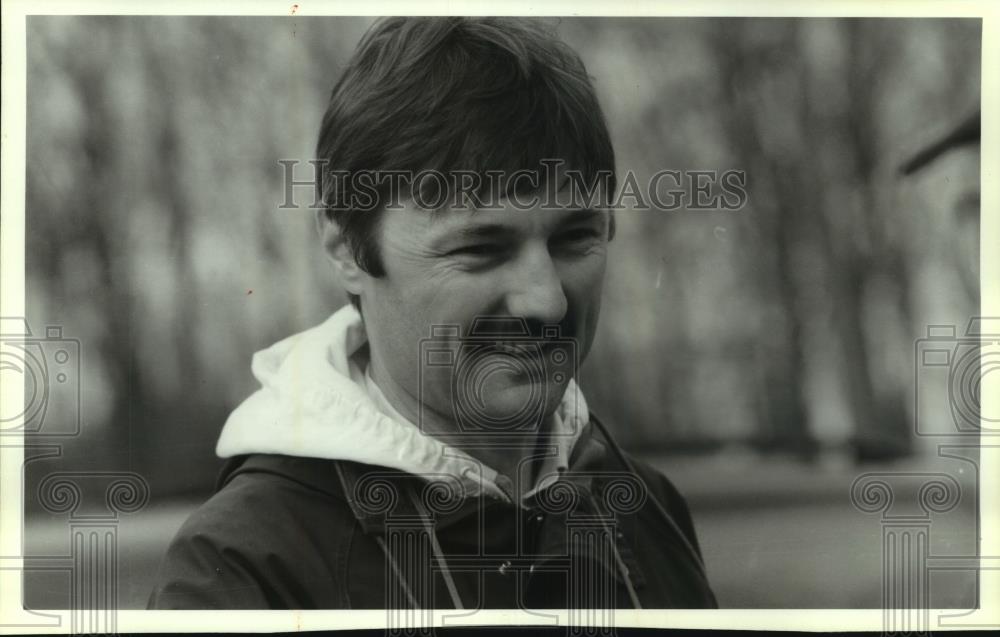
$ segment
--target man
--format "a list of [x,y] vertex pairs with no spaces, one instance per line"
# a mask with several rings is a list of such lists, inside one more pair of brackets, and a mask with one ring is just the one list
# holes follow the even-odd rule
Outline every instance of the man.
[[941,269],[944,276],[953,273],[958,285],[944,286],[925,301],[933,304],[936,323],[944,319],[955,322],[951,332],[941,325],[928,326],[925,341],[936,341],[934,348],[956,348],[949,367],[939,367],[944,376],[935,374],[924,356],[918,358],[914,402],[921,435],[917,439],[932,455],[937,455],[942,436],[977,432],[989,418],[982,418],[981,397],[990,391],[989,377],[981,374],[980,361],[990,360],[989,346],[993,332],[989,317],[978,318],[981,298],[980,263],[980,166],[981,112],[977,109],[952,124],[946,132],[932,139],[900,166],[900,173],[909,179],[915,197],[921,198],[918,210],[926,215],[920,221],[927,239],[921,247]]
[[256,354],[251,368],[263,387],[231,414],[218,443],[218,455],[230,458],[215,495],[185,523],[167,552],[150,608],[627,608],[714,607],[688,510],[666,478],[621,453],[587,405],[574,377],[594,338],[612,223],[608,204],[614,185],[614,154],[590,79],[577,55],[535,23],[501,18],[396,18],[379,21],[366,35],[333,91],[322,125],[317,149],[324,168],[319,184],[325,208],[317,218],[324,248],[352,302],[325,322]]
[[[953,167],[948,173],[938,178],[940,182],[948,185],[945,202],[950,209],[943,211],[947,219],[951,244],[948,249],[970,305],[978,309],[980,294],[979,256],[980,190],[978,170],[973,171],[970,177],[967,163]],[[911,156],[900,168],[903,175],[912,176],[948,154],[965,152],[978,168],[981,133],[981,112],[977,109],[963,119],[949,131]]]

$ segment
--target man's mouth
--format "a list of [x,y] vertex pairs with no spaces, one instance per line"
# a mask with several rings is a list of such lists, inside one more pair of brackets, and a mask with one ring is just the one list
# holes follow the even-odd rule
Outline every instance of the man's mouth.
[[505,342],[501,341],[493,344],[492,349],[499,353],[519,358],[538,359],[542,359],[546,350],[549,346],[543,343],[523,343]]
[[503,353],[508,353],[513,355],[517,355],[527,353],[527,349],[525,344],[501,342],[495,343],[494,349],[495,349]]

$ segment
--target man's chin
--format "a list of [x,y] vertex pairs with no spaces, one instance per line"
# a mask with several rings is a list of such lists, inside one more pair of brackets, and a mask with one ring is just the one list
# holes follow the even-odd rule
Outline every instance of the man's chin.
[[495,431],[523,432],[535,430],[558,408],[567,384],[546,380],[540,381],[524,377],[513,376],[501,382],[492,383],[480,395],[481,402],[478,411],[485,428]]

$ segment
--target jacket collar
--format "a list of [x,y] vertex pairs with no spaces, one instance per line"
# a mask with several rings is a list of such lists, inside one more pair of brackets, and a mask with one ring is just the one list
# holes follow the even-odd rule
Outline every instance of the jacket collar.
[[[252,372],[262,386],[229,416],[215,450],[223,458],[252,454],[267,454],[344,461],[392,469],[411,475],[438,477],[460,486],[464,496],[489,495],[503,499],[503,490],[496,487],[497,473],[459,449],[434,438],[387,407],[378,390],[365,382],[367,338],[359,313],[350,304],[337,311],[322,324],[285,339],[253,355]],[[571,378],[551,430],[561,432],[556,438],[556,466],[565,464],[565,460],[588,422],[589,412],[582,393]]]
[[[427,513],[432,514],[433,532],[444,538],[475,516],[482,514],[485,508],[507,510],[513,519],[521,519],[551,510],[552,503],[561,501],[560,482],[573,482],[573,492],[582,496],[572,510],[545,514],[543,523],[538,530],[537,565],[564,558],[579,549],[571,545],[566,530],[570,524],[590,521],[591,525],[603,513],[595,502],[602,474],[618,475],[607,471],[608,452],[605,443],[596,438],[592,424],[585,428],[571,456],[569,470],[556,481],[516,508],[512,503],[480,496],[452,498],[447,475],[436,481],[428,481],[395,469],[349,462],[268,454],[256,454],[232,458],[220,475],[217,488],[222,487],[238,474],[261,472],[279,476],[347,503],[364,534],[383,537],[395,523],[411,524],[428,520]],[[627,565],[629,576],[635,586],[642,586],[642,575],[631,548],[623,539],[631,533],[618,532],[614,540]],[[589,557],[620,582],[625,576],[614,563],[613,556],[601,551],[587,551]],[[628,530],[636,521],[631,515],[617,518],[615,530]]]
[[589,506],[589,495],[593,494],[594,479],[606,462],[607,454],[605,445],[594,437],[593,425],[588,425],[582,432],[572,452],[566,469],[539,476],[538,488],[530,494],[516,508],[513,502],[466,495],[451,475],[425,476],[420,479],[394,469],[341,462],[336,463],[341,493],[365,532],[371,534],[384,534],[387,521],[394,519],[431,514],[435,522],[435,529],[442,531],[476,513],[484,506],[498,506],[525,511],[541,511],[552,507],[551,500],[562,497],[552,491],[559,481],[572,482],[573,493],[585,495],[580,504],[584,507]]

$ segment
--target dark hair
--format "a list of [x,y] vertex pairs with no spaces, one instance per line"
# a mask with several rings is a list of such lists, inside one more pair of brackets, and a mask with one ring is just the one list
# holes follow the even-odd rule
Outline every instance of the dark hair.
[[614,153],[607,127],[589,76],[579,56],[539,22],[513,18],[421,17],[392,17],[379,20],[366,33],[331,94],[318,136],[317,155],[322,168],[317,183],[328,217],[337,223],[359,267],[372,276],[385,275],[376,239],[379,218],[388,186],[379,188],[375,203],[364,211],[343,209],[330,203],[351,200],[350,180],[331,178],[332,170],[347,175],[359,171],[410,171],[435,170],[445,174],[458,170],[478,172],[528,170],[540,174],[541,159],[558,159],[579,172],[586,182],[596,183],[602,174],[608,178],[606,198],[616,189]]

